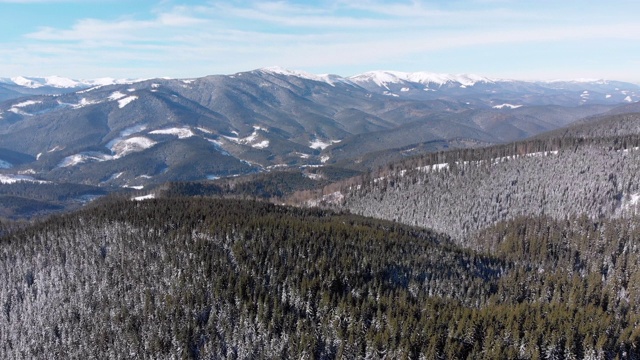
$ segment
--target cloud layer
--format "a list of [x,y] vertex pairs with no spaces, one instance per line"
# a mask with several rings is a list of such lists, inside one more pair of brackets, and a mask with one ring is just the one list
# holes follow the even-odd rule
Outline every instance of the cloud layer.
[[[102,18],[78,16],[72,23],[55,26],[43,26],[14,38],[0,40],[0,56],[5,73],[0,76],[56,74],[73,77],[152,77],[157,76],[192,77],[215,73],[229,73],[274,65],[314,72],[330,72],[345,75],[381,68],[411,71],[424,70],[443,72],[478,72],[494,76],[545,77],[614,77],[624,80],[639,81],[630,71],[640,60],[640,25],[632,15],[640,6],[627,1],[615,8],[609,6],[586,6],[580,2],[549,3],[553,11],[545,10],[544,2],[476,1],[427,2],[341,1],[316,2],[260,1],[204,2],[196,5],[162,1],[149,7],[147,13],[125,14]],[[26,5],[46,1],[12,0]]]

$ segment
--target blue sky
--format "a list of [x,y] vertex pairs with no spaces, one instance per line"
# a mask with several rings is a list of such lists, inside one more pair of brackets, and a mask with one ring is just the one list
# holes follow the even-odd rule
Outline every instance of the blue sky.
[[429,1],[339,0],[293,1],[62,0],[0,0],[0,77],[58,75],[77,79],[103,77],[126,78],[170,77],[183,78],[232,73],[270,66],[277,66],[316,73],[330,73],[348,76],[372,70],[424,71],[442,73],[470,73],[499,78],[535,79],[605,78],[640,83],[640,1],[576,1],[445,0]]

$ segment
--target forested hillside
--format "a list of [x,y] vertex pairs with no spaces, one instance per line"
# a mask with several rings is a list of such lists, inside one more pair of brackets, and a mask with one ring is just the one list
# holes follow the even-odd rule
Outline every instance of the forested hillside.
[[593,219],[625,216],[635,212],[640,192],[640,143],[638,114],[627,114],[609,118],[605,122],[568,129],[562,134],[555,133],[537,139],[486,148],[435,153],[394,163],[368,176],[326,188],[338,192],[327,198],[325,202],[361,214],[434,229],[452,236],[461,244],[468,245],[468,236],[486,227],[521,216],[547,215],[560,220],[572,215],[585,215]]
[[640,342],[637,276],[639,230],[632,222],[594,222],[586,218],[570,218],[566,224],[544,217],[501,223],[485,231],[482,238],[496,255],[485,255],[456,247],[444,235],[388,222],[320,210],[287,208],[257,202],[197,199],[170,199],[139,202],[123,201],[52,219],[26,229],[14,231],[0,240],[1,358],[240,358],[395,358],[427,359],[444,358],[637,358]]
[[621,109],[631,108],[637,111],[633,113],[615,113],[621,110],[611,111],[616,114],[611,115],[609,114],[586,119],[572,126],[556,130],[537,136],[538,138],[577,137],[591,138],[617,136],[627,136],[640,134],[640,113],[637,113],[639,105],[633,104]]

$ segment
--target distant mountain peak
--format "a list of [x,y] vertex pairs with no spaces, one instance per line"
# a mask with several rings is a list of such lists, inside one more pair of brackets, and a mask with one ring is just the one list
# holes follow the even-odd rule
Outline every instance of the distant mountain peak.
[[54,75],[54,76],[37,77],[25,76],[19,76],[8,78],[4,78],[0,79],[0,83],[20,86],[25,88],[36,89],[47,87],[61,89],[76,89],[109,85],[134,83],[143,80],[119,79],[115,79],[106,77],[86,80],[76,80],[64,77]]
[[328,74],[315,74],[303,71],[297,70],[292,70],[284,68],[277,66],[272,66],[258,69],[257,71],[268,74],[274,74],[281,75],[292,76],[305,79],[314,81],[323,82],[333,86],[337,83],[350,83],[348,80],[338,75]]
[[606,85],[611,84],[609,80],[602,79],[588,78],[577,78],[575,79],[555,79],[546,81],[542,81],[542,82],[547,83],[588,83],[602,85]]
[[426,72],[417,72],[383,71],[372,71],[349,77],[348,79],[356,83],[372,82],[380,86],[386,87],[389,84],[397,84],[405,82],[421,83],[426,85],[431,84],[435,84],[440,86],[449,83],[458,83],[463,86],[472,86],[479,82],[490,83],[494,83],[496,80],[481,76],[472,74],[442,74]]

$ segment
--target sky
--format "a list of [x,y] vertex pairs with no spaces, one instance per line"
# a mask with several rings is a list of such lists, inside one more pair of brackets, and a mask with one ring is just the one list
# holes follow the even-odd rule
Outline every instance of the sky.
[[274,66],[320,74],[328,73],[349,76],[373,70],[418,71],[458,74],[474,74],[496,78],[531,80],[572,79],[579,78],[620,80],[640,83],[640,1],[632,0],[593,1],[589,0],[441,0],[426,1],[347,0],[275,1],[83,0],[0,0],[0,77],[57,75],[74,79],[89,79],[105,77],[134,79],[159,77],[190,78],[216,74],[227,74]]

